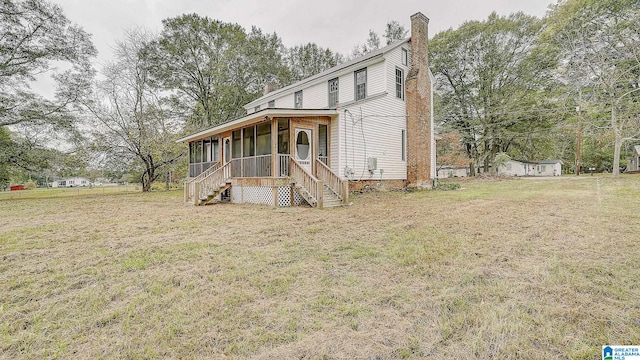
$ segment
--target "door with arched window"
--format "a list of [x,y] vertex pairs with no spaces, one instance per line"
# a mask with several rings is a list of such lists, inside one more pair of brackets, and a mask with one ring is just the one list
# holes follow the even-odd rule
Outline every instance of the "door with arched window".
[[310,129],[296,129],[295,134],[294,158],[300,165],[308,171],[311,172],[312,161],[313,157],[312,137],[312,133]]

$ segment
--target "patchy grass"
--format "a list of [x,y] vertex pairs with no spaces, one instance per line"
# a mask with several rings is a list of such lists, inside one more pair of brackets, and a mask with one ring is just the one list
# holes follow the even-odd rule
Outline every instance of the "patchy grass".
[[182,205],[182,193],[174,191],[145,194],[74,194],[0,200],[0,358],[131,358],[257,358],[349,358],[414,359],[427,357],[468,359],[541,358],[599,359],[602,344],[640,344],[640,266],[640,180],[634,176],[616,180],[605,177],[562,178],[549,180],[465,181],[457,192],[373,193],[354,196],[352,207],[322,210],[303,208],[278,209],[261,206],[225,205],[198,207]]

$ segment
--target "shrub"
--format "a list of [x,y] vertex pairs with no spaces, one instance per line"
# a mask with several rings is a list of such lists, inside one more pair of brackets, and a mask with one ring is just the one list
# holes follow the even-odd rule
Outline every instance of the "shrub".
[[26,182],[25,187],[26,189],[31,190],[35,189],[37,186],[35,182],[30,180],[31,181]]

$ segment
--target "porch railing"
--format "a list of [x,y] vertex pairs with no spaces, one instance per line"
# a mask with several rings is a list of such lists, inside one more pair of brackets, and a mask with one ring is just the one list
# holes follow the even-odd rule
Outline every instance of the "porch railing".
[[308,194],[302,194],[305,198],[312,206],[323,207],[323,182],[319,180],[292,158],[289,158],[289,165],[290,175],[302,188]]
[[289,163],[290,155],[282,154],[278,154],[277,157],[277,167],[278,165],[277,173],[278,177],[289,177]]
[[232,165],[232,173],[233,177],[272,177],[271,160],[272,158],[270,154],[269,155],[265,155],[232,159],[231,161]]
[[348,180],[343,180],[336,174],[335,174],[320,158],[316,160],[316,174],[317,178],[330,188],[333,192],[339,196],[343,203],[346,203],[348,200],[349,191],[348,184]]
[[198,163],[193,163],[189,164],[189,177],[196,177],[198,176],[209,169],[216,164],[220,163],[218,162],[202,162]]
[[[184,201],[188,202],[195,197],[195,188],[194,184],[199,181],[200,181],[219,168],[221,164],[220,162],[214,163],[205,170],[201,172],[196,176],[186,180],[184,188]],[[191,173],[191,165],[202,165],[201,163],[199,164],[190,164],[190,175]]]
[[194,204],[198,205],[201,199],[205,199],[223,186],[227,180],[231,178],[232,168],[232,162],[227,162],[227,163],[213,171],[203,178],[195,182],[194,183],[195,192],[198,196],[194,198]]

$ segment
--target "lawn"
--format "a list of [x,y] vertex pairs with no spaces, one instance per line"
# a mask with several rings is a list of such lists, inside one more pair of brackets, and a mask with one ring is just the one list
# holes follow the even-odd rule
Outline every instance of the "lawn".
[[202,207],[183,205],[181,191],[145,194],[81,192],[67,196],[38,196],[36,192],[12,199],[0,193],[0,359],[74,358],[177,359],[238,358],[273,359],[416,359],[420,358],[485,359],[601,359],[601,345],[640,344],[640,176],[617,179],[587,176],[545,180],[465,181],[457,191],[394,192],[353,195],[353,206],[326,210],[222,204]]

